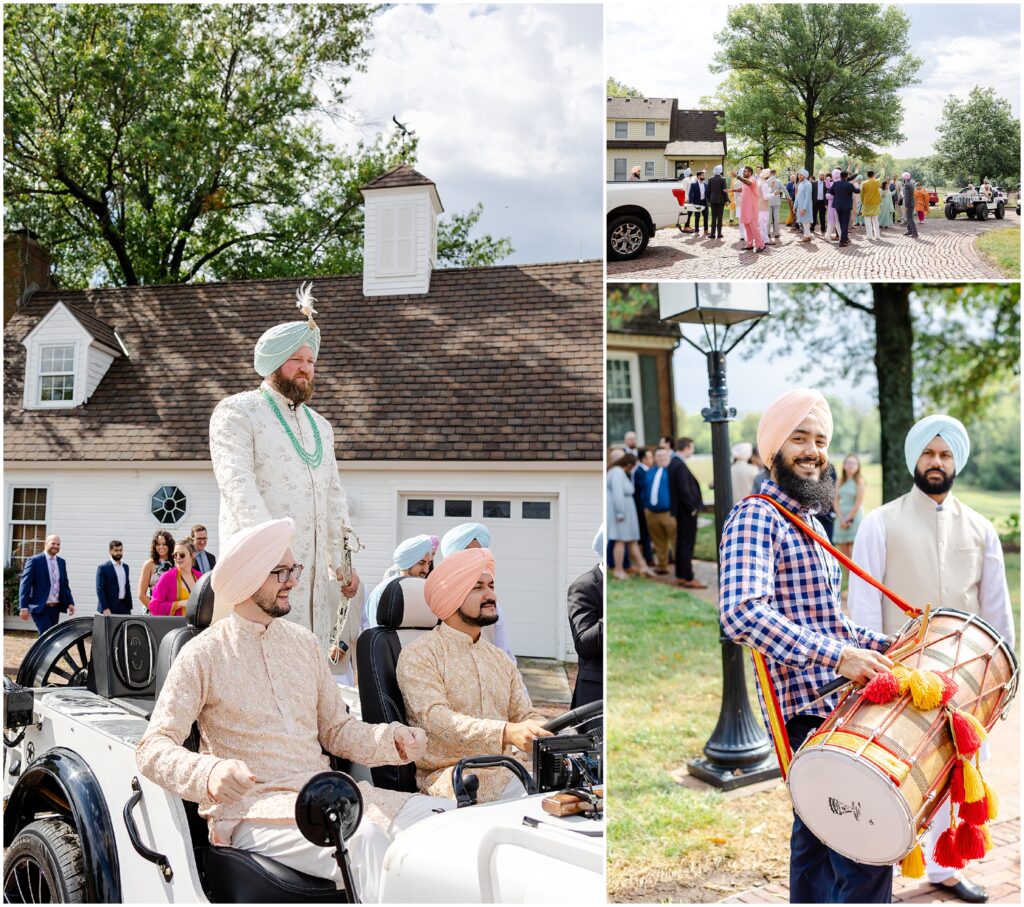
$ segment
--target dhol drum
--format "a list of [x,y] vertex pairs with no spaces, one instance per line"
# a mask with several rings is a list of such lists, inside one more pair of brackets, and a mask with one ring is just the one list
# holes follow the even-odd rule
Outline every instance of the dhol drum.
[[[918,834],[944,800],[955,755],[946,708],[920,711],[913,706],[909,692],[885,705],[872,704],[855,688],[847,692],[826,722],[806,740],[792,760],[787,782],[796,813],[819,839],[842,855],[862,863],[878,865],[897,863],[913,848]],[[897,660],[908,668],[941,671],[954,679],[959,689],[950,704],[975,716],[988,729],[1004,714],[1018,687],[1018,665],[1012,650],[988,623],[976,615],[952,609],[939,609],[930,614],[923,640],[917,642],[922,618],[911,620],[901,630],[892,651],[901,650]]]

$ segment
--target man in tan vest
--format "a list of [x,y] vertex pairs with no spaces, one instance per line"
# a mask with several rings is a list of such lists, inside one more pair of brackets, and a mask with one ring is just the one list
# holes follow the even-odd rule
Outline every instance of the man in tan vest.
[[[866,515],[854,541],[853,560],[899,595],[917,604],[931,603],[932,608],[948,607],[980,615],[1013,647],[1014,628],[1001,544],[992,523],[956,498],[951,490],[957,473],[962,472],[970,453],[970,441],[963,424],[948,415],[931,415],[919,421],[910,431],[904,444],[907,467],[914,479],[914,487],[906,494]],[[865,582],[851,575],[848,602],[850,616],[855,623],[894,635],[906,619],[902,612]],[[979,904],[989,897],[981,886],[959,877],[958,872],[935,865],[931,858],[936,840],[949,822],[949,810],[940,810],[923,842],[928,881],[950,888],[958,899]]]

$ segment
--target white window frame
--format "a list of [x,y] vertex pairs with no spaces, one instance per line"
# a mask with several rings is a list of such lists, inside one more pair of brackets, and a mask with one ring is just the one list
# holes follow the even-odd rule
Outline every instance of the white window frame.
[[[627,158],[613,158],[613,181],[627,181],[629,171]],[[617,175],[618,165],[621,161],[623,175],[620,179]]]
[[652,161],[644,161],[644,167],[645,179],[654,179],[656,175],[655,169],[656,167],[656,162]]
[[645,121],[645,137],[656,137],[656,123],[652,121]]
[[[378,212],[378,253],[377,270],[380,275],[389,277],[410,276],[415,275],[415,235],[416,205],[409,203],[395,203],[397,204],[382,205]],[[407,265],[402,266],[402,257],[403,245],[407,253]],[[404,236],[402,220],[407,216],[407,231]]]
[[[628,121],[614,121],[614,139],[621,140],[628,139]],[[622,133],[620,136],[620,126]]]
[[[69,343],[39,343],[36,347],[36,362],[34,406],[41,408],[70,408],[76,405],[78,386],[78,375],[80,344],[76,341]],[[43,400],[42,395],[43,377],[56,377],[70,375],[72,380],[72,395],[70,400]],[[72,348],[72,366],[70,371],[43,371],[43,361],[44,351],[58,348]]]
[[630,400],[611,398],[611,383],[607,381],[607,404],[614,404],[631,403],[633,408],[633,429],[636,433],[638,447],[646,444],[642,416],[642,389],[640,384],[639,361],[638,354],[629,352],[619,352],[607,351],[606,358],[608,362],[616,360],[627,362],[629,367],[629,377],[632,396]]
[[[186,490],[177,479],[163,480],[152,487],[146,497],[147,512],[150,519],[157,529],[170,531],[179,527],[189,519],[192,511],[193,497],[192,492]],[[164,487],[174,487],[185,496],[185,512],[174,524],[162,522],[152,511],[152,499],[159,490]]]
[[14,534],[13,527],[17,525],[40,525],[38,520],[15,520],[13,514],[14,498],[16,490],[27,490],[46,491],[46,496],[44,518],[42,522],[44,529],[44,541],[47,537],[52,503],[52,486],[44,483],[17,482],[7,485],[6,502],[7,524],[8,525],[7,548],[4,554],[4,566],[11,566],[12,560],[12,546]]

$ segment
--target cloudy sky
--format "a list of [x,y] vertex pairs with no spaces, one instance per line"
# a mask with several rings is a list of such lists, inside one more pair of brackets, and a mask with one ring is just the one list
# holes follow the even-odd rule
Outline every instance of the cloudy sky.
[[[906,121],[906,141],[889,151],[899,158],[930,154],[944,101],[950,93],[965,97],[973,85],[991,86],[1012,105],[1015,117],[1020,117],[1020,8],[1019,4],[906,4],[899,5],[911,18],[910,40],[914,53],[925,62],[917,74],[921,82],[902,91]],[[715,35],[725,27],[727,5],[705,4],[693,15],[675,22],[670,32],[674,39],[667,40],[663,6],[648,1],[626,3],[610,0],[607,9],[607,64],[609,75],[654,97],[677,97],[682,108],[696,108],[700,97],[713,94],[722,77],[707,70],[717,48]]]
[[599,258],[603,255],[604,107],[601,9],[596,5],[397,5],[382,10],[375,22],[372,54],[365,73],[356,74],[350,83],[346,111],[358,121],[337,126],[335,140],[349,146],[390,126],[393,114],[419,136],[417,169],[436,182],[446,213],[465,211],[481,200],[485,208],[480,230],[499,236],[510,236],[515,252],[508,262],[523,263]]

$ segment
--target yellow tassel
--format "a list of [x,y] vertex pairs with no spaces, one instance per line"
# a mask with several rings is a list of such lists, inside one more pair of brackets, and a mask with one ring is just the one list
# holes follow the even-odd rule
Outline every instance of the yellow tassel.
[[977,802],[985,796],[985,787],[983,779],[979,771],[968,761],[964,760],[963,765],[965,803]]
[[977,717],[967,712],[961,711],[960,713],[967,721],[973,725],[978,736],[983,743],[987,739],[987,731]]
[[983,784],[987,805],[987,812],[989,820],[993,820],[997,818],[998,814],[998,799],[994,790],[983,780]]
[[914,706],[923,712],[936,708],[940,705],[944,688],[941,681],[933,671],[915,669],[910,672],[909,685]]
[[901,875],[905,878],[917,879],[923,877],[925,872],[925,865],[921,846],[918,841],[910,852],[903,859],[901,863]]
[[900,696],[904,695],[907,691],[909,687],[910,670],[901,664],[897,663],[893,665],[892,671],[898,682]]
[[984,838],[986,853],[990,852],[994,846],[988,824],[986,824],[980,827]]

